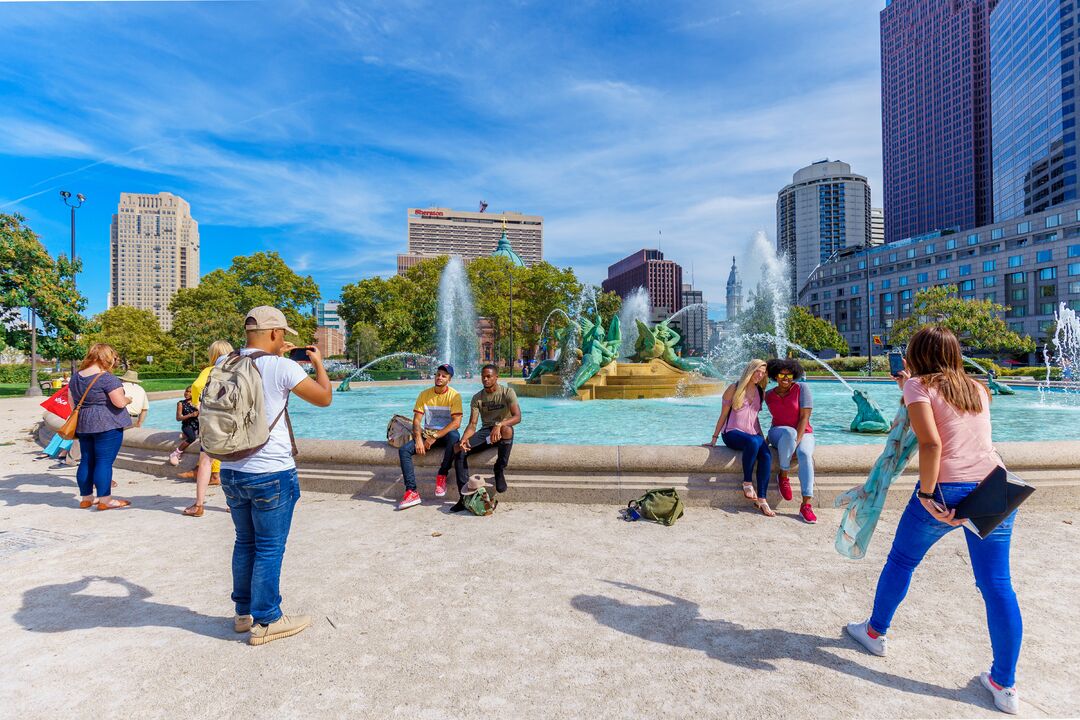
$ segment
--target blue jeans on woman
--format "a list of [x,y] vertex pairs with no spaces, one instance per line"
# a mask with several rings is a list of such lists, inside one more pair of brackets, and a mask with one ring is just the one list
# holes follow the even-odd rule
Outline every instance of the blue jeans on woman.
[[[1001,686],[1012,687],[1015,683],[1015,671],[1022,640],[1022,620],[1016,596],[1011,583],[1009,556],[1011,536],[1016,513],[1014,512],[984,540],[964,527],[964,532],[976,584],[983,596],[993,654],[993,664],[990,671],[992,679]],[[893,545],[879,579],[870,624],[875,631],[884,635],[888,630],[894,614],[907,593],[913,572],[927,552],[940,538],[957,528],[937,520],[926,511],[914,493],[900,519]],[[947,507],[953,508],[976,487],[977,483],[943,483],[939,486]]]
[[755,474],[754,466],[756,462],[757,496],[762,499],[766,497],[771,469],[772,460],[768,445],[765,437],[759,434],[753,435],[737,430],[730,430],[722,433],[722,439],[725,445],[732,449],[742,451],[743,482],[752,482]]
[[252,615],[254,623],[269,624],[281,618],[279,586],[281,567],[294,509],[300,493],[296,468],[266,473],[247,473],[223,468],[220,473],[221,486],[229,507],[236,534],[232,560],[233,586],[232,599],[235,603],[237,615]]
[[777,448],[779,465],[782,470],[786,472],[790,469],[791,459],[794,454],[798,457],[798,475],[800,483],[802,496],[808,498],[813,497],[814,485],[814,473],[813,454],[815,447],[815,441],[813,433],[804,433],[802,440],[796,445],[797,430],[793,427],[787,426],[773,426],[769,430],[767,438],[770,444]]
[[81,457],[76,476],[80,494],[85,497],[96,494],[99,499],[111,497],[113,465],[122,444],[123,429],[112,429],[95,433],[81,433],[77,435],[80,445]]

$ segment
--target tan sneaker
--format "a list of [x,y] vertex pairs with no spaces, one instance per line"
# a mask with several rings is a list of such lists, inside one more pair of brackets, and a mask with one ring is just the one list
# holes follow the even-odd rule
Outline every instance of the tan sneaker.
[[234,619],[234,631],[237,633],[243,633],[248,632],[251,630],[253,623],[253,617],[250,615],[237,615]]
[[291,616],[282,615],[278,620],[266,626],[258,625],[253,625],[250,630],[249,645],[261,645],[279,639],[296,635],[311,624],[311,616],[303,615]]

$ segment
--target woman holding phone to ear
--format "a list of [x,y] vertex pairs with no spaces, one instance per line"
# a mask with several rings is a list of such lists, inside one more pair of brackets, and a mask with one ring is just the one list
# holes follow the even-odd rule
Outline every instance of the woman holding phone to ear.
[[[870,652],[880,656],[886,655],[886,636],[895,613],[906,594],[914,571],[933,544],[961,525],[953,509],[1000,463],[991,441],[990,391],[964,373],[960,346],[953,332],[942,326],[926,326],[915,333],[909,342],[904,369],[896,374],[919,447],[919,483],[900,520],[892,547],[878,582],[872,613],[867,621],[847,625],[847,632]],[[984,540],[966,528],[964,534],[976,583],[984,599],[993,658],[990,670],[981,674],[981,682],[992,694],[997,708],[1012,715],[1018,712],[1019,701],[1014,678],[1022,639],[1022,619],[1011,581],[1009,555],[1015,511]]]

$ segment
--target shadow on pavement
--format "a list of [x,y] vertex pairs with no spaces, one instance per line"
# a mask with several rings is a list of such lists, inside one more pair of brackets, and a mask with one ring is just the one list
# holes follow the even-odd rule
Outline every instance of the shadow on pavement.
[[[80,580],[64,584],[46,585],[28,590],[24,593],[22,606],[14,615],[15,621],[28,631],[53,633],[100,628],[142,627],[174,627],[221,640],[234,636],[228,618],[203,615],[184,607],[148,601],[152,594],[148,589],[120,577],[87,576]],[[93,582],[111,583],[127,590],[127,596],[110,596],[82,594]]]
[[675,596],[625,583],[606,581],[615,586],[666,600],[666,605],[634,605],[603,595],[577,595],[570,601],[573,608],[589,614],[601,625],[653,642],[702,651],[710,658],[751,670],[777,670],[772,660],[789,659],[811,663],[889,688],[990,708],[990,704],[976,677],[964,688],[949,688],[872,669],[828,651],[832,648],[852,650],[859,646],[846,636],[824,637],[778,629],[749,629],[733,622],[700,618],[698,604]]
[[[74,476],[62,476],[43,473],[39,474],[22,474],[10,475],[0,480],[0,503],[10,506],[33,504],[62,508],[78,509],[78,489]],[[142,494],[134,497],[130,507],[119,512],[126,512],[132,510],[150,510],[178,514],[191,503],[191,498],[177,497],[157,494],[151,495]],[[63,492],[44,492],[18,489],[26,485],[48,488],[64,488]],[[114,493],[121,497],[125,497],[121,486],[114,488]],[[82,510],[82,512],[98,512],[95,510]],[[207,506],[208,511],[215,509]]]

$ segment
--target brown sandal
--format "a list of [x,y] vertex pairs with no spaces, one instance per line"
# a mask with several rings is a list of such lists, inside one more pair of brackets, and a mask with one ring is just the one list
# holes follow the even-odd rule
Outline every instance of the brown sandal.
[[131,502],[128,500],[118,500],[113,501],[101,502],[97,502],[97,508],[99,511],[124,508],[130,506]]
[[202,517],[204,513],[204,509],[203,505],[194,504],[184,509],[182,513],[184,516],[195,517]]
[[79,504],[79,509],[87,509],[91,507],[95,504],[93,500],[81,500]]
[[220,486],[221,482],[220,481],[220,477],[219,473],[212,473],[209,480],[208,485],[211,486]]

